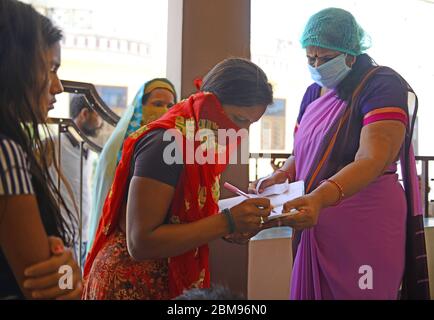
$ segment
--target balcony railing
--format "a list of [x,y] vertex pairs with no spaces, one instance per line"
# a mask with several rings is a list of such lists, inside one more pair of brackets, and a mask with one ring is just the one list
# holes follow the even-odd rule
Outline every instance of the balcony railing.
[[98,93],[94,85],[90,83],[72,81],[66,80],[62,80],[62,84],[64,88],[65,92],[76,94],[83,94],[85,97],[90,107],[100,115],[102,119],[114,127],[120,119],[118,115],[110,109]]
[[[430,162],[434,164],[434,156],[416,156],[416,161],[421,163],[420,186],[421,194],[423,203],[424,213],[425,217],[429,217],[430,200],[429,196],[430,190],[430,181],[434,181],[434,177],[430,179],[429,170],[429,166]],[[258,166],[259,160],[264,159],[270,159],[270,165],[272,168],[274,170],[280,167],[284,162],[291,154],[287,153],[250,153],[250,159],[254,159],[255,163],[255,173],[254,175],[255,179],[261,178],[258,175]]]

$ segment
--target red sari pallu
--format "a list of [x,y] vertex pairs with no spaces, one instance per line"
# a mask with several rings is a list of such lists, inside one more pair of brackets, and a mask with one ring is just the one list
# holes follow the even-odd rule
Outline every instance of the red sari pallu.
[[[178,145],[182,144],[182,152],[184,168],[177,185],[169,214],[170,224],[190,223],[218,213],[218,202],[220,194],[220,175],[225,170],[231,151],[235,149],[239,140],[233,141],[226,148],[216,145],[218,128],[240,130],[226,115],[216,96],[210,93],[200,92],[174,106],[160,119],[142,127],[125,140],[121,160],[116,170],[114,181],[104,204],[102,216],[99,223],[94,243],[87,258],[84,269],[84,281],[88,278],[93,263],[98,253],[108,241],[109,236],[115,232],[118,225],[121,208],[125,198],[132,157],[136,143],[149,132],[156,129],[176,129],[178,133],[176,140]],[[184,290],[192,288],[205,288],[210,286],[210,275],[208,261],[209,250],[206,244],[178,256],[168,258],[169,297],[172,298],[182,294]],[[194,141],[199,129],[205,129],[215,134],[215,140],[205,137]],[[198,164],[196,154],[200,154],[210,160],[210,154],[214,159],[213,163]],[[217,159],[225,159],[224,163],[217,163]]]

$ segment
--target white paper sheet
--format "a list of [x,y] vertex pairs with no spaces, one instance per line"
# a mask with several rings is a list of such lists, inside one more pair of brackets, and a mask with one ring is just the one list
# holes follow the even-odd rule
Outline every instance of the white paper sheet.
[[260,179],[256,187],[256,190],[257,194],[263,197],[265,197],[273,195],[277,195],[282,194],[288,191],[289,189],[290,184],[287,183],[287,182],[280,184],[276,184],[271,186],[267,188],[261,193],[259,193],[259,190],[260,186],[262,183],[267,177]]
[[[304,181],[298,181],[289,184],[287,183],[272,186],[264,190],[263,194],[249,194],[252,198],[256,198],[265,197],[269,199],[271,204],[274,208],[273,213],[272,211],[268,219],[274,219],[279,217],[296,213],[296,211],[288,213],[282,214],[283,206],[286,202],[304,195]],[[245,197],[241,196],[225,199],[219,201],[219,209],[222,210],[225,208],[230,208],[237,205],[246,199]],[[279,190],[280,194],[276,194]]]

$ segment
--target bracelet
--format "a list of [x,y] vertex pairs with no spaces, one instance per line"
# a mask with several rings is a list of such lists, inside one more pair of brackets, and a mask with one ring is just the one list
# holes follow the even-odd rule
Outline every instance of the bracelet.
[[280,168],[276,170],[276,171],[280,171],[286,174],[288,181],[288,182],[292,182],[293,180],[291,174],[290,175],[289,171],[288,171]]
[[228,223],[229,230],[229,234],[233,234],[236,230],[236,228],[234,220],[230,211],[230,209],[226,208],[222,210],[222,213],[225,217]]
[[331,206],[336,206],[341,203],[345,196],[343,189],[341,185],[335,181],[331,179],[324,179],[326,180],[322,180],[319,185],[320,185],[325,182],[328,182],[336,186],[339,192],[339,196],[338,200]]

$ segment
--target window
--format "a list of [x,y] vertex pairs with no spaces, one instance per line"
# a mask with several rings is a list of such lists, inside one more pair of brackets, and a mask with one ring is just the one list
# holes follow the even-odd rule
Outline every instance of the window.
[[[44,0],[23,0],[34,6],[37,10],[51,19],[56,25],[62,29],[64,36],[62,43],[62,65],[59,71],[60,79],[91,83],[98,86],[100,93],[107,104],[112,107],[115,112],[121,115],[143,83],[153,78],[166,76],[167,30],[168,10],[168,0],[124,0],[120,2],[115,0],[96,1]],[[55,109],[49,112],[51,117],[69,117],[69,98],[67,93],[58,96]],[[114,128],[106,123],[101,141],[105,140]]]
[[[121,2],[114,0],[97,1],[41,0],[23,0],[34,6],[37,10],[51,19],[64,32],[64,38],[62,44],[62,65],[58,72],[61,79],[91,83],[112,88],[119,87],[127,88],[125,102],[130,103],[141,85],[149,79],[157,77],[165,77],[166,73],[167,30],[168,0],[125,0]],[[67,108],[57,104],[51,115],[64,114],[61,110]]]
[[99,94],[108,106],[116,112],[120,114],[127,106],[127,98],[128,88],[126,87],[105,86],[101,85],[95,85],[96,89]]
[[285,149],[285,99],[274,99],[274,103],[268,107],[266,112],[261,119],[261,149],[266,150],[281,151]]

